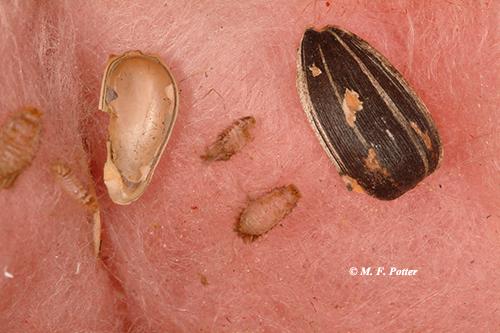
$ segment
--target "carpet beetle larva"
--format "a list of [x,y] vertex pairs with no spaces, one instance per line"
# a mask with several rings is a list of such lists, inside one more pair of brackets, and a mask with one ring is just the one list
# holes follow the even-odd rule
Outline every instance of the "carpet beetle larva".
[[91,211],[98,209],[97,201],[95,197],[89,190],[75,175],[72,170],[67,164],[61,162],[57,162],[52,164],[52,170],[54,174],[58,180],[62,188],[76,200],[82,205],[86,208]]
[[0,189],[11,187],[22,171],[30,165],[38,149],[42,124],[41,122],[42,112],[35,108],[31,107],[25,107],[8,118],[0,130]]
[[297,88],[303,108],[321,144],[350,190],[367,193],[379,199],[388,200],[395,199],[414,187],[438,167],[443,154],[440,139],[435,125],[426,107],[396,69],[377,51],[365,41],[352,33],[336,27],[329,26],[318,31],[312,28],[305,31],[298,53],[297,72]]
[[102,82],[99,109],[109,114],[110,118],[108,130],[107,155],[107,160],[104,167],[104,181],[110,197],[115,203],[125,205],[137,200],[144,192],[150,182],[156,167],[165,148],[173,128],[177,114],[179,101],[177,84],[169,70],[158,57],[141,53],[140,51],[131,51],[119,56],[113,56],[109,59]]
[[96,197],[92,188],[84,185],[69,166],[62,162],[56,162],[52,164],[52,169],[53,173],[63,190],[84,207],[92,215],[93,231],[94,252],[96,256],[99,254],[101,242],[101,223],[99,206]]
[[238,222],[236,226],[236,231],[244,238],[248,238],[252,239],[261,235],[269,231],[288,215],[296,206],[301,195],[298,189],[294,184],[275,188],[263,195],[253,200],[251,200],[241,214]]
[[252,130],[256,124],[255,118],[251,116],[246,116],[235,121],[218,135],[216,141],[207,148],[205,154],[200,157],[203,159],[209,161],[218,161],[220,160],[225,161],[230,159],[232,155],[233,155],[239,151],[248,143],[253,140]]

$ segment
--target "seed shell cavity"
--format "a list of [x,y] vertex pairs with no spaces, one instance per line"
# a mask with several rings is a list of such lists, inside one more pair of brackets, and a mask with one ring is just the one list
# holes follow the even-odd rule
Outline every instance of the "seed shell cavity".
[[99,108],[110,115],[107,146],[107,160],[104,167],[104,181],[111,199],[117,204],[126,205],[136,200],[143,194],[151,180],[155,169],[168,142],[178,113],[179,97],[178,87],[172,74],[159,57],[152,55],[145,54],[139,51],[131,51],[119,56],[113,56],[109,59],[103,78]]
[[362,103],[359,99],[359,94],[356,92],[346,88],[344,95],[342,103],[342,109],[344,112],[346,120],[350,127],[354,127],[356,119],[356,112],[363,110]]
[[310,70],[313,77],[316,77],[322,74],[322,72],[320,68],[319,68],[313,63],[312,65],[307,68]]
[[433,149],[432,145],[432,141],[427,132],[422,132],[418,125],[414,122],[410,122],[410,124],[411,126],[417,134],[423,141],[425,145],[428,150],[432,150]]
[[64,191],[66,193],[84,208],[85,208],[92,222],[93,228],[92,236],[93,240],[94,253],[96,257],[99,255],[101,244],[101,224],[100,211],[94,188],[92,185],[86,186],[74,173],[71,167],[67,164],[58,160],[51,165],[52,172],[59,185]]
[[369,171],[373,172],[377,172],[381,174],[386,177],[389,177],[390,175],[388,171],[385,167],[381,166],[380,162],[378,159],[377,154],[374,148],[369,148],[368,152],[368,156],[365,159],[365,165]]
[[392,200],[404,194],[415,186],[438,167],[443,156],[441,143],[437,129],[426,107],[397,70],[389,63],[387,59],[361,38],[350,32],[335,26],[327,26],[320,30],[310,28],[305,31],[298,51],[297,68],[297,89],[303,109],[320,143],[350,190],[358,192],[363,192],[382,200]]
[[237,232],[243,239],[251,241],[269,231],[285,218],[296,207],[301,195],[298,189],[293,183],[289,185],[278,187],[255,199],[249,201],[246,207],[241,214],[235,228]]
[[256,122],[255,118],[251,116],[247,116],[236,120],[230,126],[225,129],[218,135],[216,140],[212,144],[206,148],[205,154],[200,157],[207,161],[227,161],[235,154],[244,148],[248,143],[252,141],[254,137],[253,132]]
[[11,188],[17,178],[32,162],[39,148],[43,113],[34,107],[23,107],[20,110],[9,116],[0,129],[0,190]]

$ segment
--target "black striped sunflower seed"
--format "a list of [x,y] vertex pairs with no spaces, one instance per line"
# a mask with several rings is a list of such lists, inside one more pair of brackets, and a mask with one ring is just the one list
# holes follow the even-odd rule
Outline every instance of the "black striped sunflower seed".
[[329,26],[319,31],[310,28],[304,33],[298,53],[298,64],[297,87],[303,108],[324,149],[338,170],[349,190],[366,193],[382,200],[390,200],[395,199],[414,187],[423,179],[438,167],[443,154],[440,139],[436,128],[426,107],[397,70],[377,51],[365,41],[352,33],[336,27]]

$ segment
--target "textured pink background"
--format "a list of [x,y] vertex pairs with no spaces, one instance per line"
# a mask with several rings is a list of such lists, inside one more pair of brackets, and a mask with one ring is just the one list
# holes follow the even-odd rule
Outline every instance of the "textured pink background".
[[[23,173],[12,190],[0,191],[0,270],[12,273],[13,279],[0,274],[0,328],[5,332],[500,332],[500,284],[498,275],[500,244],[500,162],[498,1],[303,1],[225,0],[177,1],[1,1],[0,6],[0,121],[20,106],[30,103],[45,111],[42,147],[32,166]],[[441,168],[410,192],[393,202],[382,202],[363,195],[348,192],[317,141],[301,109],[295,89],[296,50],[305,26],[335,24],[359,34],[386,55],[411,83],[428,106],[443,138],[445,154]],[[107,116],[97,111],[100,80],[108,55],[132,49],[160,54],[176,76],[181,90],[181,104],[177,125],[149,189],[139,201],[127,207],[115,206],[107,197],[102,180]],[[295,211],[278,227],[252,244],[244,244],[231,229],[248,196],[255,196],[275,186],[294,182],[304,195]],[[64,157],[69,163],[92,166],[76,169],[82,179],[91,174],[97,183],[104,226],[102,260],[93,259],[85,212],[56,186],[48,170],[50,161]],[[234,119],[251,114],[257,119],[256,140],[228,162],[206,164],[198,158],[217,133]],[[348,268],[365,266],[419,269],[415,277],[349,276]]]

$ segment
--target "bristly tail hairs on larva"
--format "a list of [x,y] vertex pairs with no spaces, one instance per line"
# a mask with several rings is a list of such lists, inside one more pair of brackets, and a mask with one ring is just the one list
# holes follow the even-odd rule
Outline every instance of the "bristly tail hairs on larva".
[[58,161],[53,163],[51,167],[53,174],[60,186],[64,191],[66,193],[83,207],[89,213],[93,227],[93,235],[94,253],[97,257],[100,251],[101,243],[101,227],[100,210],[93,185],[85,185],[75,174],[72,168],[67,164],[61,161]]

